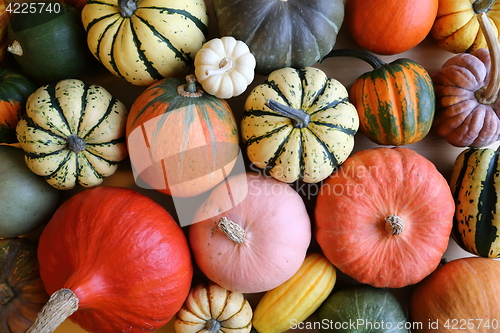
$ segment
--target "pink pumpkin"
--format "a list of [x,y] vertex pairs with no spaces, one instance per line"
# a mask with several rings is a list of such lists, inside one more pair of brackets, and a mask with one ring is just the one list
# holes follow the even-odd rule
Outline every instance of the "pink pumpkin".
[[244,293],[262,292],[275,288],[290,278],[297,272],[304,260],[311,240],[311,223],[304,202],[298,193],[285,183],[254,173],[247,173],[229,177],[226,182],[217,186],[195,214],[194,221],[202,221],[192,224],[189,231],[190,243],[196,262],[203,273],[211,280],[228,290]]

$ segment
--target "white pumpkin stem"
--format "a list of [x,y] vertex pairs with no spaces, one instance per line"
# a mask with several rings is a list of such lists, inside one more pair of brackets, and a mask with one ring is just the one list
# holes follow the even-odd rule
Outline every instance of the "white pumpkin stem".
[[225,57],[220,61],[218,69],[207,69],[206,71],[206,75],[208,76],[217,75],[221,75],[227,72],[232,69],[233,65],[233,60],[229,58]]
[[303,128],[308,126],[310,119],[310,115],[306,112],[304,110],[298,109],[293,108],[286,105],[281,104],[277,102],[272,99],[268,99],[265,104],[268,107],[272,110],[282,115],[291,119],[295,122],[295,127],[299,128]]
[[186,84],[183,84],[177,87],[177,93],[182,96],[187,97],[198,97],[202,96],[204,92],[196,83],[196,79],[195,75],[191,74],[186,76]]
[[225,217],[221,217],[221,218],[218,223],[218,226],[220,230],[224,232],[229,239],[239,244],[241,244],[245,241],[246,231],[240,225],[234,222],[229,220]]
[[495,35],[493,28],[487,15],[484,12],[479,15],[479,22],[487,43],[490,54],[491,63],[490,78],[487,86],[481,89],[476,92],[476,98],[480,104],[493,104],[497,100],[500,87],[500,44]]
[[385,218],[386,223],[385,226],[386,231],[390,233],[392,235],[396,236],[401,235],[405,228],[405,223],[403,219],[398,216],[394,215],[391,215]]
[[51,333],[55,331],[57,327],[76,311],[78,310],[78,303],[80,302],[72,290],[63,288],[53,293],[48,301],[38,314],[35,320],[25,333]]
[[14,55],[19,56],[23,56],[23,49],[20,43],[16,40],[14,40],[12,44],[7,47],[7,51]]

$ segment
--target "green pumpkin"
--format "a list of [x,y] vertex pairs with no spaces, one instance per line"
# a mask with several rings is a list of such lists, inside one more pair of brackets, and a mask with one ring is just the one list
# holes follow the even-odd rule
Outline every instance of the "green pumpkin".
[[473,254],[484,257],[496,258],[500,257],[500,213],[499,209],[500,183],[500,151],[487,148],[469,148],[459,154],[453,167],[450,182],[450,187],[454,196],[456,207],[452,236],[461,248]]
[[51,83],[68,78],[79,78],[88,70],[90,65],[91,55],[86,44],[86,35],[80,17],[80,11],[61,2],[53,1],[36,1],[37,13],[23,12],[14,12],[9,19],[8,35],[10,44],[8,50],[13,54],[14,58],[28,76],[41,84]]
[[344,19],[344,0],[310,0],[306,1],[294,0],[258,0],[246,1],[224,0],[213,0],[212,3],[218,23],[219,32],[223,36],[231,36],[246,43],[256,59],[256,73],[263,75],[267,75],[274,70],[286,67],[300,68],[310,66],[317,62],[331,50],[335,44],[336,38]]
[[356,285],[358,286],[349,287],[333,292],[318,309],[318,319],[321,324],[320,332],[364,333],[408,333],[412,323],[408,320],[404,309],[396,297],[386,290],[365,285]]

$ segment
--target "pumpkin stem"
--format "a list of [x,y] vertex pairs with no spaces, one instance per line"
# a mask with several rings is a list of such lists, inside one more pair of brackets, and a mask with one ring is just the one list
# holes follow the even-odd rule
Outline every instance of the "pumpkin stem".
[[191,74],[186,76],[186,84],[183,84],[177,87],[177,93],[182,96],[187,97],[198,97],[202,96],[204,92],[197,84],[195,75]]
[[233,60],[229,58],[225,57],[220,61],[219,66],[219,68],[217,69],[208,69],[206,70],[206,74],[207,76],[216,75],[220,75],[225,73],[229,71],[233,66]]
[[76,153],[78,153],[86,149],[86,145],[83,139],[79,137],[76,135],[72,135],[67,138],[67,145],[68,149]]
[[9,285],[5,283],[1,283],[0,286],[0,305],[4,305],[10,302],[11,299],[15,296],[12,289]]
[[75,294],[69,289],[64,288],[53,293],[48,301],[43,307],[32,324],[25,333],[51,333],[64,321],[76,311],[78,310],[78,303],[79,301]]
[[239,225],[234,222],[229,220],[225,217],[221,217],[218,224],[219,229],[224,232],[229,239],[239,244],[243,243],[246,235],[246,231]]
[[134,13],[137,9],[137,2],[134,0],[118,0],[118,5],[121,16],[125,18],[130,18]]
[[276,112],[291,119],[295,122],[295,127],[299,128],[303,128],[308,126],[310,119],[310,115],[304,111],[300,109],[296,109],[283,104],[277,102],[272,99],[268,99],[265,104],[268,107],[275,112]]
[[321,62],[328,58],[333,57],[353,57],[362,60],[366,62],[375,69],[377,69],[387,65],[386,63],[376,56],[368,52],[363,50],[347,49],[336,49],[331,51],[320,60]]
[[490,10],[492,5],[494,4],[495,0],[477,0],[472,3],[472,5],[473,9],[476,14],[479,14],[487,12]]
[[482,13],[479,17],[479,22],[487,43],[490,54],[491,61],[490,78],[487,86],[480,89],[475,93],[477,101],[484,104],[492,104],[497,100],[500,87],[500,46],[499,42],[495,36],[495,34],[489,19],[485,13]]
[[20,43],[16,40],[14,40],[12,44],[7,47],[7,51],[14,55],[18,56],[22,56],[23,54],[23,49]]
[[392,235],[397,236],[401,234],[404,230],[405,228],[405,224],[403,219],[395,215],[391,215],[387,217],[386,216],[385,221],[386,222],[385,227],[386,231],[390,233]]
[[213,333],[214,333],[218,332],[221,328],[220,322],[213,318],[206,322],[205,328],[208,332]]

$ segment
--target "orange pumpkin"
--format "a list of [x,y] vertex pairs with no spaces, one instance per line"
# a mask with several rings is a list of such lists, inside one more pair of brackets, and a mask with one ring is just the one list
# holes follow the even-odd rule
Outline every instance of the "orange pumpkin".
[[8,28],[8,17],[9,13],[7,12],[5,2],[4,0],[0,0],[0,63],[4,62],[9,53],[7,50],[8,44],[8,32],[7,34]]
[[432,272],[438,265],[447,247],[452,227],[455,207],[451,191],[446,180],[431,162],[411,149],[402,147],[392,148],[381,147],[359,151],[349,157],[338,170],[324,182],[318,195],[315,210],[316,227],[315,236],[326,257],[341,271],[362,283],[378,287],[398,288],[417,283]]
[[346,3],[346,23],[353,38],[359,45],[368,50],[375,53],[387,55],[399,54],[411,49],[420,43],[427,35],[430,31],[434,22],[438,8],[438,0],[408,0],[404,1],[394,0],[382,0],[378,1],[374,0],[369,1],[363,0],[348,0]]
[[131,108],[127,122],[126,132],[130,158],[137,176],[146,186],[176,197],[192,197],[208,191],[224,179],[234,166],[239,152],[237,126],[231,108],[227,102],[204,92],[193,76],[188,76],[189,82],[173,77],[164,79],[150,86],[136,99]]

